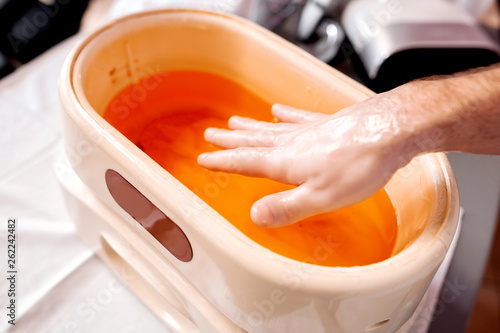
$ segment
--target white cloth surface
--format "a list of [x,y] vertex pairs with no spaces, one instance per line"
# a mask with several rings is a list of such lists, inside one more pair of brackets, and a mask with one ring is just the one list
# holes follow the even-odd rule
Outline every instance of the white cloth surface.
[[[16,326],[7,324],[6,314],[8,281],[4,278],[0,279],[0,332],[170,332],[129,289],[116,280],[110,271],[79,238],[66,212],[64,200],[53,169],[58,152],[63,145],[60,117],[63,111],[58,99],[57,86],[60,67],[71,46],[81,37],[77,36],[57,46],[0,81],[0,267],[7,272],[7,220],[12,217],[17,218],[17,241],[16,263],[17,273]],[[423,313],[427,317],[419,317],[411,333],[425,332],[432,313],[432,302],[436,303],[439,290],[444,278],[442,273],[432,284],[433,294],[429,296]],[[131,6],[129,1],[115,1],[110,8],[109,18],[144,9],[148,6],[158,6],[160,1],[137,1]],[[234,5],[237,1],[228,0],[217,3],[213,9],[229,9],[220,7],[222,2]]]
[[0,332],[55,332],[170,332],[130,290],[117,281],[110,271],[80,240],[67,214],[61,190],[57,181],[53,168],[58,153],[63,144],[60,118],[63,111],[58,98],[57,90],[58,76],[63,60],[76,38],[59,45],[0,81],[0,266],[3,272],[7,272],[7,220],[13,217],[17,219],[16,254],[17,277],[16,294],[16,326],[8,324],[6,314],[8,281],[4,278],[0,279]]

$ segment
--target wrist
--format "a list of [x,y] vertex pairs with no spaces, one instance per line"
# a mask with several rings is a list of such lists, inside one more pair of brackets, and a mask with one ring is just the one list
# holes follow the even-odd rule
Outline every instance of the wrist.
[[451,140],[450,136],[449,125],[450,116],[454,113],[457,108],[456,103],[450,102],[447,97],[449,94],[448,89],[449,87],[438,80],[416,80],[394,89],[390,92],[399,97],[400,101],[400,107],[398,111],[398,125],[401,131],[400,138],[403,145],[401,149],[408,162],[413,158],[421,154],[441,151],[445,150]]
[[400,168],[408,164],[414,157],[426,152],[434,150],[437,144],[441,139],[438,131],[433,130],[422,113],[423,109],[419,106],[421,98],[416,96],[421,92],[421,88],[411,84],[407,84],[383,93],[379,94],[374,97],[374,105],[378,106],[376,111],[380,112],[380,117],[385,124],[385,128],[382,143],[382,149],[388,159],[392,160],[395,168]]

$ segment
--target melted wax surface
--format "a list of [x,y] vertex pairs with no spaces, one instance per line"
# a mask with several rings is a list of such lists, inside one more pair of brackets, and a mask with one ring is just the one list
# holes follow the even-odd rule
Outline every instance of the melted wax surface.
[[315,216],[289,226],[271,229],[262,228],[254,224],[250,218],[250,208],[255,201],[266,195],[292,188],[292,186],[265,179],[210,171],[197,164],[197,157],[200,153],[217,150],[204,140],[203,133],[207,127],[227,128],[227,121],[233,114],[265,121],[272,121],[271,104],[252,92],[231,80],[209,73],[193,71],[175,71],[156,74],[144,78],[136,84],[128,86],[115,96],[108,106],[104,114],[106,120],[166,170],[252,240],[276,253],[295,260],[326,266],[355,266],[375,263],[390,257],[394,246],[397,232],[396,214],[387,193],[383,190],[361,203],[332,212]]

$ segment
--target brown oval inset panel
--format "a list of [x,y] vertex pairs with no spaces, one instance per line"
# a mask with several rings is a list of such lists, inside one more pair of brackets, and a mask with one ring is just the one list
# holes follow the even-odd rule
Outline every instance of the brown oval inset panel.
[[175,223],[152,203],[147,198],[116,171],[108,169],[105,174],[105,178],[108,189],[115,202],[138,222],[174,256],[178,259],[184,262],[188,262],[193,258],[192,249],[189,240],[179,226]]

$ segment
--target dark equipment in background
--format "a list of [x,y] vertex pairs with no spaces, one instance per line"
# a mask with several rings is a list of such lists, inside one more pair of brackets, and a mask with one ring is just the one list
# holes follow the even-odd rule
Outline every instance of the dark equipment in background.
[[[406,6],[404,14],[394,12],[387,14],[390,2],[373,1],[317,0],[297,1],[270,0],[259,2],[259,19],[267,18],[257,22],[266,27],[377,92],[385,91],[415,79],[434,75],[449,74],[476,67],[489,65],[500,61],[500,50],[498,32],[481,26],[463,9],[457,4],[444,1],[432,1],[428,0],[397,2]],[[379,21],[376,15],[384,12],[386,21]],[[376,28],[376,31],[366,32],[366,26]],[[364,38],[360,44],[358,38],[361,34]],[[341,25],[332,25],[341,20]],[[312,7],[315,11],[306,11]],[[304,37],[304,31],[310,33]],[[334,30],[335,34],[327,33]]]
[[342,24],[357,56],[352,58],[354,66],[363,81],[368,87],[377,92],[386,91],[414,79],[435,75],[450,74],[471,68],[489,65],[500,61],[500,46],[468,12],[457,4],[452,2],[428,0],[405,2],[401,6],[392,8],[385,4],[366,0],[349,2],[342,13]]
[[18,66],[31,60],[59,42],[73,35],[78,31],[81,19],[88,4],[89,0],[54,0],[50,1],[24,0],[0,0],[0,78],[10,73]]

